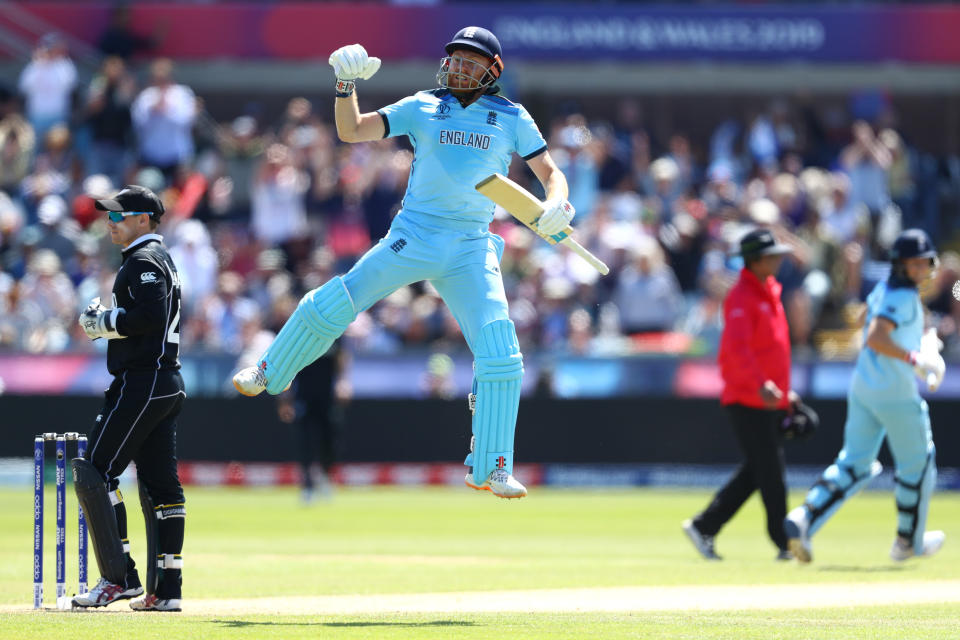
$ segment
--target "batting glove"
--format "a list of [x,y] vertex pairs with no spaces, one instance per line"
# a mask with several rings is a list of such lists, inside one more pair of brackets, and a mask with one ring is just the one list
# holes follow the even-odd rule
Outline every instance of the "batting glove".
[[88,336],[94,340],[99,338],[114,339],[121,339],[126,338],[116,331],[116,322],[119,315],[126,312],[123,308],[110,309],[103,306],[97,296],[79,317],[78,322]]
[[936,391],[942,382],[945,374],[945,363],[940,353],[921,350],[922,351],[911,351],[909,358],[909,362],[914,366],[915,372],[920,379],[926,382],[927,386],[930,391]]
[[363,46],[359,44],[352,44],[337,49],[329,57],[328,62],[332,66],[337,78],[337,97],[345,97],[351,95],[354,89],[354,82],[357,78],[366,80],[373,76],[381,66],[381,59],[369,56]]
[[556,235],[565,229],[573,218],[575,214],[575,209],[566,198],[554,198],[544,202],[544,212],[539,219],[537,229],[540,234],[549,236]]

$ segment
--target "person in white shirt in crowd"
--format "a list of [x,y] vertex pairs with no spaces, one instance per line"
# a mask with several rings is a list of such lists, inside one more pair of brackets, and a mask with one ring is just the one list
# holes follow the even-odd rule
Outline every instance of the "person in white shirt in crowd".
[[168,251],[178,268],[182,289],[182,302],[184,313],[188,315],[203,299],[215,292],[219,267],[216,250],[212,247],[210,235],[203,223],[198,220],[186,219],[178,225],[174,234],[174,244]]
[[859,120],[852,125],[853,142],[843,149],[840,155],[840,164],[850,177],[851,189],[852,202],[865,204],[874,215],[880,214],[891,202],[888,183],[888,174],[893,161],[890,151],[876,136],[871,125],[865,121]]
[[40,39],[33,53],[33,57],[21,73],[19,80],[19,89],[24,97],[27,117],[34,129],[36,139],[42,140],[46,132],[55,125],[68,122],[71,108],[71,95],[77,83],[77,69],[68,56],[66,44],[62,37],[55,33],[48,33]]
[[267,150],[264,161],[254,178],[251,189],[251,221],[254,235],[266,247],[276,247],[307,236],[309,232],[307,223],[305,193],[309,186],[309,179],[306,173],[295,165],[288,147],[278,143],[270,146]]
[[197,100],[192,90],[187,86],[173,82],[173,64],[169,59],[161,58],[151,64],[151,85],[143,90],[134,101],[132,107],[132,116],[138,140],[139,163],[143,166],[153,166],[161,170],[169,181],[179,167],[191,160],[194,154],[192,127],[197,115]]

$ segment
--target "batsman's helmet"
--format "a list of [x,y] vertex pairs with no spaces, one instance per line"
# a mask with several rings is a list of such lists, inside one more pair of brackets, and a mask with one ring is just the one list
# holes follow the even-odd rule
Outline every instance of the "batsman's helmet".
[[921,229],[912,228],[902,231],[896,239],[890,249],[890,257],[893,261],[917,257],[932,258],[936,257],[937,253],[933,244],[927,233]]
[[498,64],[501,72],[503,68],[502,58],[502,49],[498,39],[492,32],[482,27],[470,26],[459,30],[450,42],[445,45],[445,50],[449,56],[456,48],[465,48],[485,55]]
[[889,256],[892,262],[891,277],[897,279],[907,279],[906,268],[902,260],[912,258],[926,258],[930,260],[931,267],[930,276],[932,278],[938,265],[938,258],[936,249],[927,233],[921,229],[914,228],[901,231],[889,250]]
[[801,402],[794,403],[792,414],[786,416],[781,424],[781,433],[784,439],[793,440],[804,440],[812,436],[819,426],[820,421],[817,413],[810,407]]
[[[450,80],[451,76],[458,76],[467,80],[465,88],[463,80],[458,82],[458,88],[476,90],[491,86],[500,76],[504,68],[504,64],[501,57],[502,51],[499,41],[493,33],[481,27],[471,26],[459,30],[451,41],[444,46],[448,55],[441,62],[441,67],[437,75],[438,84],[443,87],[451,88]],[[480,54],[489,58],[491,62],[488,67],[483,67],[477,63],[471,61],[467,64],[482,68],[482,73],[478,79],[472,76],[473,72],[464,73],[463,67],[465,63],[461,61],[459,66],[452,67],[452,53],[458,49],[466,49]]]

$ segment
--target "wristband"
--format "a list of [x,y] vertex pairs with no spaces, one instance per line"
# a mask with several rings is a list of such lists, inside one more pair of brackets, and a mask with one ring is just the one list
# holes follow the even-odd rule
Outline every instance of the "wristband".
[[919,355],[919,351],[909,351],[906,360],[909,364],[915,366],[917,362]]
[[336,83],[336,97],[341,98],[346,98],[353,94],[355,86],[354,80],[342,80],[338,79]]

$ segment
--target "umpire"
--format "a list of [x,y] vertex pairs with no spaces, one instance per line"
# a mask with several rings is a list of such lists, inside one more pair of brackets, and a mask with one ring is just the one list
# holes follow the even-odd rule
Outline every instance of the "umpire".
[[746,234],[741,240],[739,253],[743,258],[745,265],[724,303],[724,326],[719,353],[719,364],[724,384],[721,401],[726,410],[745,460],[701,514],[683,523],[683,529],[699,552],[707,559],[720,560],[714,549],[714,538],[753,493],[759,488],[766,513],[768,534],[779,550],[778,559],[790,559],[782,523],[786,513],[786,493],[784,459],[779,427],[791,404],[799,404],[799,398],[790,388],[790,347],[788,326],[781,298],[782,286],[774,277],[790,247],[777,243],[770,230],[758,229]]
[[97,297],[81,315],[78,321],[90,339],[108,339],[107,367],[114,377],[90,437],[90,446],[85,458],[72,461],[77,498],[86,515],[101,578],[91,590],[73,598],[74,607],[101,607],[116,601],[145,593],[128,548],[126,508],[118,488],[118,478],[132,460],[136,464],[141,506],[147,524],[146,596],[129,604],[135,611],[179,611],[181,603],[181,575],[185,509],[183,492],[178,478],[175,445],[176,420],[186,395],[178,368],[181,292],[177,270],[156,231],[165,207],[151,190],[130,184],[111,199],[96,200],[96,208],[107,212],[111,241],[122,247],[123,261],[115,279],[111,304],[106,308]]

